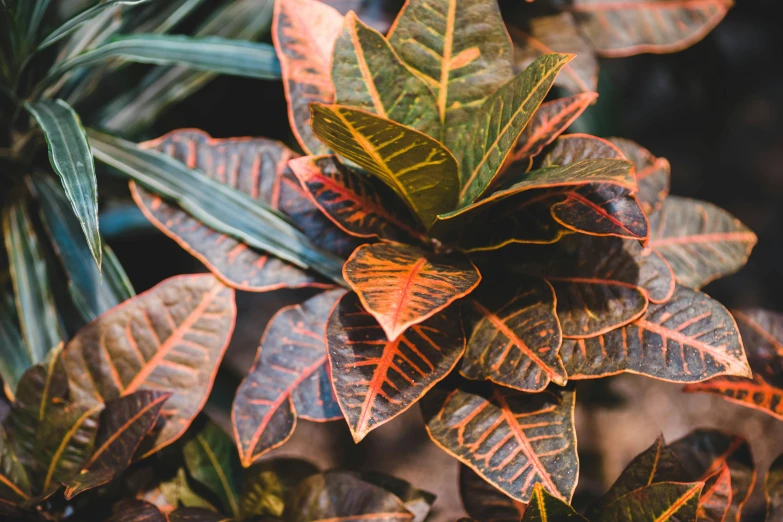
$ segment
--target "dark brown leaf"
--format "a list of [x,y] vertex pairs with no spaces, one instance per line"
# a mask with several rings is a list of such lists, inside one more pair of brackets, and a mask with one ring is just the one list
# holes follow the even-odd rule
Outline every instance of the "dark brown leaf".
[[610,142],[618,148],[628,160],[634,164],[636,177],[639,190],[637,197],[644,211],[648,216],[660,209],[669,192],[670,184],[670,164],[665,158],[656,158],[646,149],[630,140],[619,138],[610,138]]
[[167,518],[164,514],[160,512],[156,506],[142,500],[134,499],[132,500],[123,500],[117,503],[113,508],[111,517],[106,520],[106,522],[168,522]]
[[479,522],[519,522],[521,516],[525,509],[525,504],[513,499],[485,480],[465,464],[460,464],[459,473],[459,480],[460,496],[466,512],[475,520]]
[[549,494],[544,488],[541,483],[537,483],[534,488],[532,496],[522,518],[522,522],[547,522],[551,521],[566,522],[587,522],[587,520],[579,515],[570,505],[559,498]]

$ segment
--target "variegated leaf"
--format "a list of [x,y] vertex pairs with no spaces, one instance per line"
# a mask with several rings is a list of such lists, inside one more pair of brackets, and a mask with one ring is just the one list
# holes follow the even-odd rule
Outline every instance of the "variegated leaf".
[[658,158],[654,156],[646,149],[630,140],[619,138],[610,138],[610,142],[618,148],[628,160],[635,165],[635,173],[639,191],[636,195],[645,213],[649,216],[659,210],[669,192],[670,184],[670,163],[664,158]]
[[695,521],[699,496],[704,485],[700,482],[691,483],[661,482],[634,490],[608,504],[594,520],[601,522],[622,522],[630,520],[671,521]]
[[522,522],[547,522],[551,521],[570,522],[587,522],[587,519],[579,515],[570,505],[559,498],[548,493],[541,483],[537,483],[534,488],[532,497],[525,510],[522,518]]

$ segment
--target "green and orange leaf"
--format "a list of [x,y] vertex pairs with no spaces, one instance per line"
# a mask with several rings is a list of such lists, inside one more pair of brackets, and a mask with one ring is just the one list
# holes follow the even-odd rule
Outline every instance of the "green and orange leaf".
[[668,196],[670,185],[670,163],[664,158],[658,158],[654,156],[646,149],[630,140],[619,138],[610,138],[610,142],[618,148],[626,158],[634,164],[636,177],[639,191],[636,195],[646,215],[650,215],[659,210],[664,200]]
[[465,348],[459,309],[453,309],[433,316],[425,322],[410,327],[404,334],[390,341],[376,320],[363,307],[356,294],[350,293],[343,296],[333,310],[327,326],[327,340],[333,388],[338,402],[356,442],[364,438],[369,432],[407,410],[455,367]]
[[574,522],[586,522],[587,520],[576,512],[570,505],[559,498],[548,493],[541,483],[537,483],[534,488],[532,497],[525,510],[522,518],[522,522],[547,522],[551,521]]
[[378,322],[389,339],[395,340],[412,325],[418,324],[444,309],[456,300],[469,294],[479,283],[481,275],[469,259],[462,253],[436,254],[414,246],[392,243],[379,243],[359,247],[346,262],[343,269],[344,278],[357,294],[363,306]]
[[284,443],[294,431],[298,417],[319,421],[334,420],[342,417],[331,387],[325,337],[327,322],[332,309],[345,290],[332,290],[313,297],[301,304],[283,308],[271,319],[265,331],[253,367],[236,392],[232,409],[232,422],[242,465],[247,467],[268,451]]
[[100,405],[143,389],[173,393],[160,413],[165,422],[138,450],[146,456],[173,442],[182,435],[206,402],[220,363],[233,331],[236,315],[233,289],[227,287],[211,275],[191,275],[171,278],[100,316],[78,332],[65,348],[62,358],[68,375],[71,397],[86,404]]
[[569,502],[575,489],[579,466],[576,450],[576,438],[573,422],[575,392],[568,390],[549,390],[534,394],[527,394],[493,385],[491,395],[487,398],[458,389],[451,392],[430,393],[422,404],[429,435],[437,445],[470,467],[490,483],[518,501],[528,502],[532,496],[535,484],[540,483],[549,493]]
[[669,521],[695,521],[699,497],[703,486],[701,482],[689,483],[661,482],[634,490],[606,505],[596,520],[603,522],[622,522],[630,520]]

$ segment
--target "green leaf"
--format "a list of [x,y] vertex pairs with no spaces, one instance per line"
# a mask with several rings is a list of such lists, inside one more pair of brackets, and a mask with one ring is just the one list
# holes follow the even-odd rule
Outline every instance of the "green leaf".
[[183,447],[183,452],[185,463],[189,472],[192,477],[218,496],[221,502],[225,513],[229,513],[237,519],[240,515],[238,495],[237,475],[240,465],[238,461],[236,449],[232,440],[220,427],[212,422],[208,422],[205,426],[194,435]]
[[31,364],[36,364],[44,360],[49,351],[61,342],[61,336],[56,308],[49,284],[49,276],[43,252],[37,235],[30,220],[28,205],[23,201],[16,201],[5,206],[3,210],[3,230],[6,248],[8,254],[17,311],[22,333]]
[[461,182],[460,203],[463,207],[476,200],[483,194],[503,165],[525,127],[549,91],[559,71],[572,59],[574,55],[550,54],[537,59],[527,68],[488,97],[472,117],[472,124],[466,131],[460,163],[460,174]]
[[337,104],[364,110],[437,138],[440,133],[437,100],[425,83],[403,64],[385,38],[379,33],[359,21],[351,11],[345,18],[342,32],[336,41],[332,61],[332,80],[335,90]]
[[20,331],[12,292],[6,290],[3,285],[0,289],[0,373],[9,398],[13,399],[20,379],[25,371],[32,365],[31,356],[28,352]]
[[594,520],[598,522],[621,522],[630,520],[639,521],[695,521],[697,506],[703,483],[687,483],[661,482],[635,490],[609,503]]
[[37,121],[43,131],[47,141],[51,165],[60,178],[66,194],[81,225],[91,252],[100,271],[102,258],[101,243],[98,227],[97,183],[93,158],[85,131],[76,113],[68,104],[61,100],[43,101],[24,105]]
[[281,517],[284,511],[286,498],[297,485],[306,478],[319,473],[318,468],[305,460],[281,457],[269,460],[263,460],[246,470],[240,495],[240,500],[242,516],[246,517],[268,515],[275,517]]
[[437,141],[417,131],[367,112],[337,105],[315,104],[311,105],[314,132],[323,142],[385,183],[402,199],[425,226],[429,226],[439,214],[453,210],[456,205],[459,187],[457,162],[452,154]]
[[337,257],[314,246],[306,236],[292,225],[280,213],[258,200],[189,168],[182,163],[162,153],[143,148],[131,142],[92,131],[90,137],[97,158],[138,182],[142,186],[178,203],[184,210],[209,227],[232,237],[239,239],[248,245],[270,253],[301,268],[311,268],[330,279],[342,284],[342,260]]
[[0,514],[4,513],[3,508],[7,509],[7,505],[13,505],[21,503],[29,499],[31,494],[29,479],[23,465],[17,457],[4,429],[0,426]]
[[63,264],[68,280],[68,290],[73,301],[84,320],[88,322],[110,309],[135,295],[132,285],[112,250],[103,242],[102,247],[104,262],[102,275],[92,262],[91,255],[83,241],[78,221],[73,215],[70,205],[53,179],[48,176],[34,176],[32,183],[41,202],[40,211],[56,252]]
[[522,522],[546,522],[550,521],[565,522],[587,522],[587,519],[581,516],[568,504],[562,500],[548,493],[541,483],[537,483],[533,490],[533,494],[525,510],[522,518]]
[[84,23],[92,19],[106,9],[120,5],[137,5],[150,0],[108,0],[102,3],[99,3],[71,18],[50,34],[39,44],[37,50],[39,51],[48,47],[71,33]]

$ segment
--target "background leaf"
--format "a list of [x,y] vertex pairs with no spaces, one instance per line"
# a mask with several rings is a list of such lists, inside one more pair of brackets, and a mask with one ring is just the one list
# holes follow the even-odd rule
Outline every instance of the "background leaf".
[[472,519],[482,522],[519,522],[521,516],[525,509],[525,504],[515,500],[485,480],[465,464],[460,464],[459,471],[459,481],[460,495],[464,509]]
[[234,517],[240,517],[240,512],[237,481],[239,464],[234,443],[230,436],[214,423],[210,421],[189,440],[184,444],[182,449],[186,466],[191,476],[215,494],[220,499],[225,513],[229,513]]
[[777,522],[783,514],[783,457],[779,456],[771,465],[769,470],[765,478],[765,494],[767,505],[767,513],[766,522]]

